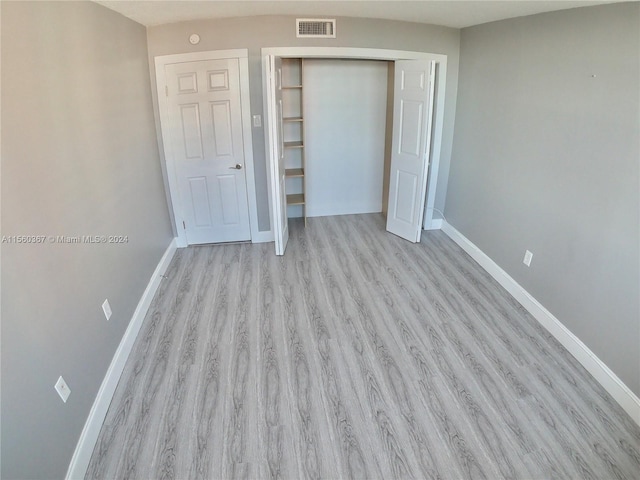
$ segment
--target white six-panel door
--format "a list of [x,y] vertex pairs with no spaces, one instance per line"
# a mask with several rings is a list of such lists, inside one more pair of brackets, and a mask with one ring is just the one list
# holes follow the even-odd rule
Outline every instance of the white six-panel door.
[[435,62],[423,60],[400,60],[395,62],[394,104],[391,165],[387,222],[387,231],[413,242],[418,242],[420,238],[426,193],[429,155],[430,151],[435,71]]
[[165,66],[169,129],[168,136],[175,165],[176,180],[186,235],[188,244],[198,244],[250,240],[251,236],[245,173],[238,58],[196,61],[171,64]]

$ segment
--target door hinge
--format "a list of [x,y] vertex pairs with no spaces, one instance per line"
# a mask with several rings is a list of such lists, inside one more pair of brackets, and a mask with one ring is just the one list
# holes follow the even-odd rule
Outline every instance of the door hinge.
[[165,89],[165,93],[167,97],[169,96],[168,87],[166,84]]
[[186,229],[186,226],[185,221],[181,222],[183,223],[183,229],[187,230]]

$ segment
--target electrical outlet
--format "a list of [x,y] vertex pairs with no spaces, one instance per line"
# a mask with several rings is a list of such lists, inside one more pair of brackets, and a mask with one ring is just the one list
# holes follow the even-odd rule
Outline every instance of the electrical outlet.
[[523,262],[527,267],[529,267],[531,263],[533,255],[529,250],[526,250],[524,257]]
[[261,116],[259,115],[253,115],[253,126],[256,127],[261,127],[262,123],[261,122]]
[[62,376],[60,376],[54,387],[64,403],[66,403],[69,396],[71,392],[68,386]]
[[109,320],[112,314],[112,311],[107,298],[103,303],[102,306],[103,311],[107,321]]

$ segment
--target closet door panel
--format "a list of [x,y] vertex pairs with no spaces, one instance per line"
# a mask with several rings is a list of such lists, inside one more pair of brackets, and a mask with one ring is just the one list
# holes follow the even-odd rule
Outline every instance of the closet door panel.
[[386,230],[414,243],[420,241],[422,222],[427,185],[428,161],[430,151],[433,114],[433,106],[435,63],[424,60],[402,60],[395,63],[393,127],[388,212]]

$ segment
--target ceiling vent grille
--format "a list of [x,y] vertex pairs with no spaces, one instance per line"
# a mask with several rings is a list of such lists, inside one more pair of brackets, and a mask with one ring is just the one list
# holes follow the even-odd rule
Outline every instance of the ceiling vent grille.
[[336,19],[296,19],[296,36],[299,38],[336,38]]

